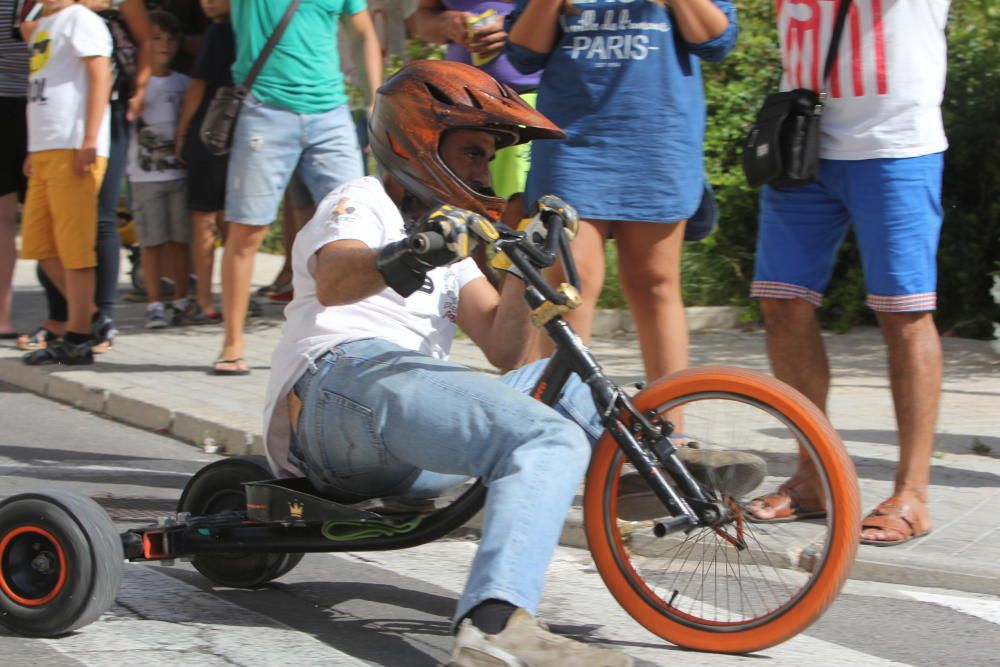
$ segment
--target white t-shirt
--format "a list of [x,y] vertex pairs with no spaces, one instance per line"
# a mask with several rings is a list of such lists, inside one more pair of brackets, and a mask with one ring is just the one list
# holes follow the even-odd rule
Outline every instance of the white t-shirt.
[[[821,158],[845,160],[912,157],[940,152],[947,148],[940,108],[945,84],[947,60],[945,30],[950,0],[854,0],[849,10],[828,84],[829,93],[821,123]],[[775,0],[783,61],[782,89],[807,88],[819,91],[826,52],[830,41],[838,3],[831,0]]]
[[301,476],[301,472],[287,461],[290,431],[286,400],[287,394],[312,361],[336,345],[354,340],[380,338],[436,358],[447,358],[454,335],[460,290],[471,281],[484,277],[472,259],[430,271],[423,287],[405,299],[389,288],[358,302],[343,306],[325,307],[318,302],[315,275],[317,261],[315,253],[324,246],[337,240],[350,239],[360,240],[373,249],[405,238],[403,218],[377,178],[365,177],[341,186],[324,198],[311,221],[297,234],[292,251],[294,299],[286,308],[282,338],[272,356],[271,373],[266,395],[264,429],[265,446],[272,469],[279,475]]
[[168,181],[185,178],[185,171],[175,158],[175,133],[185,90],[190,78],[178,72],[170,72],[166,77],[151,76],[148,84],[141,117],[135,121],[129,149],[127,173],[130,180],[136,182]]
[[[81,148],[84,140],[89,88],[85,67],[82,58],[99,56],[110,57],[112,50],[112,39],[103,19],[81,5],[72,5],[40,19],[32,35],[27,115],[28,123],[28,152]],[[98,139],[97,154],[106,158],[109,153],[110,115],[105,109]]]

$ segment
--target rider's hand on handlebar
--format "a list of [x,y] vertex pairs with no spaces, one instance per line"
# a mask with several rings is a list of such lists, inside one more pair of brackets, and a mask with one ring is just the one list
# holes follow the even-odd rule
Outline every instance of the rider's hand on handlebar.
[[409,296],[423,284],[425,274],[436,267],[447,265],[470,256],[480,240],[491,241],[498,239],[498,233],[489,220],[479,214],[449,205],[443,205],[426,213],[417,223],[408,238],[387,245],[380,250],[376,258],[376,267],[388,286],[404,297]]
[[541,196],[533,208],[537,217],[541,218],[543,222],[547,222],[550,217],[554,215],[561,219],[568,240],[573,240],[579,229],[579,217],[576,209],[557,196],[549,194]]
[[[519,223],[517,230],[524,233],[526,242],[539,249],[543,249],[548,238],[551,222],[554,216],[561,220],[563,233],[569,241],[575,237],[579,227],[579,218],[575,209],[555,195],[542,195],[533,207],[534,217],[524,219]],[[511,261],[508,256],[501,251],[497,253],[491,262],[491,266],[496,269],[506,271],[522,278],[521,272]]]
[[[538,247],[544,246],[548,235],[548,230],[542,221],[541,216],[536,214],[534,217],[522,219],[516,230],[524,233],[526,241]],[[494,256],[490,263],[493,268],[511,273],[519,278],[524,279],[521,271],[509,258],[503,251],[499,251]]]
[[480,214],[450,205],[445,204],[426,213],[416,224],[411,240],[415,240],[423,234],[423,239],[430,239],[434,235],[439,235],[444,244],[431,242],[424,252],[417,251],[417,259],[433,267],[446,265],[470,256],[480,241],[492,242],[499,236],[490,221]]

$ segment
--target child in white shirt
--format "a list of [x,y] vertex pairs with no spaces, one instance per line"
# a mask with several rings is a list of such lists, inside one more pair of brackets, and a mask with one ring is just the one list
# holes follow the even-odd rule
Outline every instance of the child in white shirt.
[[168,277],[173,280],[173,310],[182,314],[187,304],[186,298],[191,230],[187,219],[185,171],[175,156],[176,128],[184,92],[189,80],[187,76],[170,70],[170,64],[178,51],[180,36],[180,23],[173,15],[162,11],[154,11],[149,13],[152,26],[152,75],[148,84],[142,115],[135,120],[133,138],[130,144],[127,171],[130,187],[132,209],[138,232],[141,249],[141,262],[148,298],[146,328],[161,328],[169,325],[160,285],[161,278]]

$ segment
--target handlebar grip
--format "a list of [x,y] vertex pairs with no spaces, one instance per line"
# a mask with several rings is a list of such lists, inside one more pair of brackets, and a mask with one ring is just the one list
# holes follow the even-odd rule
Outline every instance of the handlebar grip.
[[407,239],[407,248],[417,255],[421,255],[445,248],[447,244],[444,237],[440,234],[436,232],[423,232],[413,235]]

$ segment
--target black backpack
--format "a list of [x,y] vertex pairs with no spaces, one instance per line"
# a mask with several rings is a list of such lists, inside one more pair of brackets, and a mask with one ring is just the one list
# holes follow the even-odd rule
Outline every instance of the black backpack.
[[135,94],[137,86],[137,71],[136,46],[119,11],[115,10],[99,12],[104,19],[111,34],[113,43],[112,57],[113,81],[111,99],[126,102]]

